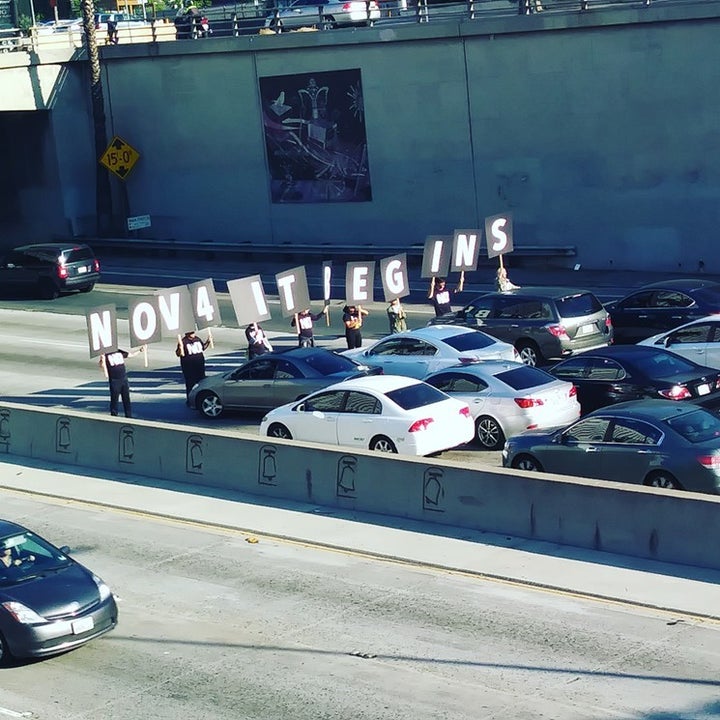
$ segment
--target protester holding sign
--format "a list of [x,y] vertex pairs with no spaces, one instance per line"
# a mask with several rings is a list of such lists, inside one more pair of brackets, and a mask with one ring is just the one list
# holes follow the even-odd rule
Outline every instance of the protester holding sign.
[[121,398],[124,412],[126,418],[132,418],[132,413],[129,384],[125,364],[126,358],[135,356],[146,350],[143,346],[137,350],[129,352],[119,349],[105,354],[100,357],[99,364],[104,371],[109,383],[110,399],[110,413],[113,417],[118,415],[118,399]]
[[258,322],[253,322],[248,325],[245,331],[246,338],[248,342],[248,359],[252,359],[257,356],[273,350],[272,346],[264,331]]
[[192,388],[202,379],[206,377],[205,368],[205,359],[204,352],[210,345],[210,339],[203,340],[197,336],[194,329],[185,333],[183,337],[179,339],[176,350],[176,354],[180,359],[181,369],[184,377],[186,390],[186,403],[189,407],[189,395]]
[[516,285],[510,281],[505,267],[502,264],[498,269],[496,275],[496,290],[499,292],[507,292],[518,288],[521,286]]
[[351,305],[346,305],[343,309],[343,322],[345,326],[345,335],[348,349],[360,348],[362,345],[362,338],[361,329],[363,321],[363,316],[369,315],[368,311],[359,306]]
[[314,338],[313,323],[319,319],[328,312],[328,306],[325,306],[322,311],[316,314],[311,314],[309,307],[296,314],[291,321],[291,327],[297,326],[298,330],[298,347],[314,347]]
[[399,298],[393,298],[388,305],[387,311],[389,322],[389,328],[391,334],[402,332],[407,330],[407,325],[406,320],[407,316],[401,305]]
[[452,312],[451,301],[451,291],[447,288],[445,278],[439,278],[428,296],[435,310],[436,317]]

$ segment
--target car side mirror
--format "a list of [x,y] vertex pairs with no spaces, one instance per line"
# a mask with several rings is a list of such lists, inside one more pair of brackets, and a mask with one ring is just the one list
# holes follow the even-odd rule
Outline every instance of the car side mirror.
[[662,343],[664,347],[669,347],[673,344],[672,337],[668,336],[664,338],[663,343]]

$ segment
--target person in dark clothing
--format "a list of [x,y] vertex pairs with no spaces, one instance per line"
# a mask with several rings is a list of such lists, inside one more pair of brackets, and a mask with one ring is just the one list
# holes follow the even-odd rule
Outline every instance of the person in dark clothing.
[[259,323],[251,323],[246,328],[245,333],[248,344],[248,359],[252,359],[257,356],[273,350],[273,348],[264,331]]
[[100,357],[99,364],[103,368],[109,383],[110,399],[110,413],[113,417],[118,415],[118,398],[122,400],[125,417],[132,418],[132,410],[130,396],[130,392],[125,363],[126,358],[135,356],[144,351],[144,346],[137,350],[130,352],[119,349],[105,354]]
[[313,323],[319,319],[328,312],[327,305],[322,311],[316,314],[312,314],[309,308],[305,309],[294,316],[291,322],[291,326],[295,327],[297,324],[298,332],[298,347],[314,347],[314,338]]
[[345,335],[348,349],[360,348],[362,345],[362,338],[361,329],[364,315],[369,315],[368,311],[359,306],[352,305],[343,307],[343,322],[345,326]]
[[189,404],[189,395],[192,388],[201,380],[206,377],[205,368],[205,360],[204,351],[210,346],[210,340],[203,340],[197,336],[194,330],[185,333],[178,343],[176,350],[176,354],[180,359],[181,369],[185,380],[186,396],[186,404]]
[[445,278],[439,278],[428,296],[435,310],[436,317],[452,312],[451,301],[451,291],[447,288]]
[[106,44],[118,44],[118,34],[117,21],[113,19],[107,19],[107,33]]

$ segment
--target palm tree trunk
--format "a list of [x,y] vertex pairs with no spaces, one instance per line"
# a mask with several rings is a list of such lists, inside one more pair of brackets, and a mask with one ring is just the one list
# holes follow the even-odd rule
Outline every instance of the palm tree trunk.
[[97,234],[101,236],[106,236],[110,233],[112,222],[112,199],[108,172],[99,162],[108,145],[100,60],[96,37],[94,13],[95,9],[93,0],[81,0],[81,6],[84,32],[90,73],[91,104],[93,117],[96,166],[96,212]]

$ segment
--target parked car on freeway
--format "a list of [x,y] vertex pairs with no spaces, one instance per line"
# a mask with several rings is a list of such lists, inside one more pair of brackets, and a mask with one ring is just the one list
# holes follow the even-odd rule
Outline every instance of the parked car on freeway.
[[189,404],[208,418],[217,418],[227,409],[250,411],[265,411],[302,398],[315,391],[342,380],[369,374],[377,374],[383,372],[359,363],[322,348],[294,348],[286,351],[266,353],[247,362],[235,369],[203,379],[190,391]]
[[17,247],[8,253],[0,263],[0,290],[6,293],[30,293],[46,299],[55,299],[62,293],[77,290],[81,292],[90,292],[100,278],[100,264],[92,249],[88,245],[67,243],[44,243]]
[[151,25],[142,18],[137,16],[122,12],[99,12],[94,14],[95,26],[96,32],[101,33],[106,33],[108,20],[116,23],[116,28],[118,31],[125,30],[137,30],[143,27],[148,27]]
[[368,25],[380,18],[380,8],[376,0],[371,0],[367,3],[363,0],[295,0],[286,4],[281,2],[268,15],[265,21],[265,27],[275,29],[288,29],[311,26],[320,26],[324,29],[346,26]]
[[685,401],[710,407],[720,406],[720,371],[700,365],[660,348],[637,345],[620,345],[601,349],[570,358],[558,364],[548,371],[558,378],[575,384],[583,414],[608,405],[629,400],[652,398]]
[[450,326],[431,326],[398,333],[382,339],[365,348],[359,348],[343,351],[342,355],[374,367],[381,367],[386,374],[394,374],[421,379],[431,372],[460,363],[464,364],[487,360],[517,360],[517,354],[512,346],[486,334],[465,328]]
[[536,365],[545,360],[563,358],[582,351],[606,346],[613,341],[612,327],[608,314],[599,300],[593,293],[580,289],[560,287],[522,287],[508,292],[490,292],[477,297],[461,310],[432,319],[429,324],[448,324],[459,325],[480,330],[514,346],[523,362],[529,365]]
[[99,577],[69,556],[70,548],[64,547],[59,549],[25,527],[9,521],[0,520],[0,664],[5,663],[11,658],[42,657],[73,649],[112,630],[118,622],[118,609],[110,589]]
[[0,52],[8,52],[18,50],[23,47],[23,34],[21,29],[13,27],[10,23],[0,23]]
[[486,361],[471,365],[458,365],[430,374],[424,378],[425,382],[468,404],[475,423],[475,441],[482,447],[489,450],[500,450],[507,437],[529,429],[544,429],[566,425],[580,416],[580,405],[577,400],[576,389],[572,383],[561,381],[543,370],[517,362]]
[[676,354],[705,366],[720,369],[720,313],[701,318],[680,326],[668,332],[658,334],[642,340],[637,344],[664,348]]
[[639,400],[619,404],[597,410],[566,428],[549,432],[529,431],[508,439],[503,450],[503,466],[512,468],[632,483],[662,488],[681,489],[715,494],[720,493],[720,418],[713,412],[692,405],[660,400]]
[[635,343],[648,337],[677,327],[692,320],[715,313],[720,313],[720,284],[706,279],[680,279],[662,281],[643,286],[621,299],[605,305],[613,324],[616,343]]
[[262,420],[259,433],[264,436],[361,448],[381,452],[423,456],[437,453],[470,441],[474,434],[474,425],[467,404],[452,398],[424,382],[400,376],[379,375],[353,379],[334,385],[309,396],[302,401],[285,405],[270,412]]

